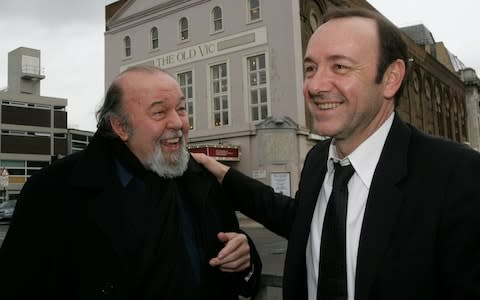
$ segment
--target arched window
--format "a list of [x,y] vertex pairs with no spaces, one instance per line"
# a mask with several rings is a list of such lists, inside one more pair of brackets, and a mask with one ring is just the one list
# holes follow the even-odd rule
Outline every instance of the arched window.
[[131,40],[129,36],[126,36],[124,39],[124,51],[125,57],[130,57],[131,55]]
[[215,7],[214,7],[211,14],[212,20],[212,24],[213,32],[217,32],[223,30],[222,9],[221,11],[221,8],[217,6]]
[[158,49],[159,44],[158,37],[158,29],[155,27],[153,27],[150,32],[151,42],[151,49]]
[[179,22],[180,35],[179,36],[181,41],[188,40],[189,38],[189,26],[187,18],[183,17],[182,17]]
[[247,0],[248,10],[248,21],[250,22],[255,21],[260,19],[260,0]]

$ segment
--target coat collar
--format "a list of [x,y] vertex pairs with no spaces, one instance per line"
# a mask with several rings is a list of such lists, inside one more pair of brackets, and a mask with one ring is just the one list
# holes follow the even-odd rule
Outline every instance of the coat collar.
[[[97,132],[88,146],[81,154],[76,164],[68,181],[71,186],[80,193],[86,197],[80,201],[87,201],[88,212],[92,217],[106,236],[110,239],[115,250],[122,256],[126,255],[126,238],[122,217],[122,208],[120,204],[120,200],[123,196],[120,188],[121,184],[118,177],[110,142],[102,133]],[[187,170],[181,178],[192,197],[196,201],[203,203],[207,201],[208,191],[215,180],[212,180],[213,175],[208,172],[192,158],[190,158]]]
[[401,205],[403,201],[403,194],[398,185],[407,173],[407,159],[411,130],[396,114],[394,120],[375,171],[368,197],[360,236],[356,270],[355,299],[362,300],[369,299],[369,294],[377,273],[379,265],[388,247],[392,230],[398,218]]
[[[377,273],[378,266],[388,246],[390,234],[397,219],[403,195],[397,185],[407,175],[407,156],[411,130],[396,114],[394,120],[383,149],[371,184],[361,232],[356,272],[355,299],[360,300],[369,299],[369,294]],[[325,162],[328,158],[328,151],[331,140],[327,140],[314,147],[307,158],[302,173],[302,180],[297,199],[299,199],[296,220],[291,232],[291,237],[289,245],[285,262],[285,272],[284,285],[286,299],[306,298],[306,279],[301,274],[306,274],[305,261],[305,254],[313,213],[320,189],[327,169]]]

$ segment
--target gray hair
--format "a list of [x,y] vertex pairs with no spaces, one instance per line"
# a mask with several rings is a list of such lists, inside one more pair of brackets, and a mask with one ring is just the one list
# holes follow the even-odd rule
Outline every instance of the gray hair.
[[131,72],[144,72],[152,74],[157,73],[167,73],[157,67],[145,65],[139,65],[137,66],[133,66],[128,68],[122,72],[113,80],[106,93],[103,103],[96,113],[97,123],[97,128],[110,135],[117,136],[114,132],[111,126],[110,120],[112,117],[118,119],[123,127],[126,129],[129,134],[133,134],[133,129],[128,118],[127,112],[124,111],[122,107],[123,90],[118,80],[124,75]]

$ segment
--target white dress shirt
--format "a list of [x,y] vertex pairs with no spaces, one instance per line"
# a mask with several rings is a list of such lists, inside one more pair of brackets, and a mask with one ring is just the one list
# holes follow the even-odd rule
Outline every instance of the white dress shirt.
[[348,184],[348,199],[346,233],[347,237],[346,244],[346,255],[348,296],[348,300],[354,300],[355,288],[355,280],[357,257],[360,234],[368,195],[373,176],[389,131],[393,121],[394,113],[392,113],[382,126],[360,145],[350,154],[341,160],[337,156],[335,145],[335,140],[332,141],[329,151],[329,157],[327,161],[327,171],[317,201],[311,224],[311,229],[306,251],[306,259],[308,294],[308,300],[316,300],[317,294],[317,288],[321,234],[328,200],[332,190],[334,174],[334,168],[333,163],[339,161],[341,165],[346,165],[350,164],[354,167],[355,171]]

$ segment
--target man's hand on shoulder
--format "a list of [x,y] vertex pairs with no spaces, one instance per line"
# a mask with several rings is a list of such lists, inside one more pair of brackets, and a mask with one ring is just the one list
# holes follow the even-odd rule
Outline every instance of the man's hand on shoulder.
[[225,175],[229,169],[229,167],[202,153],[191,153],[192,157],[200,164],[202,165],[212,173],[217,179],[220,183],[222,182]]

